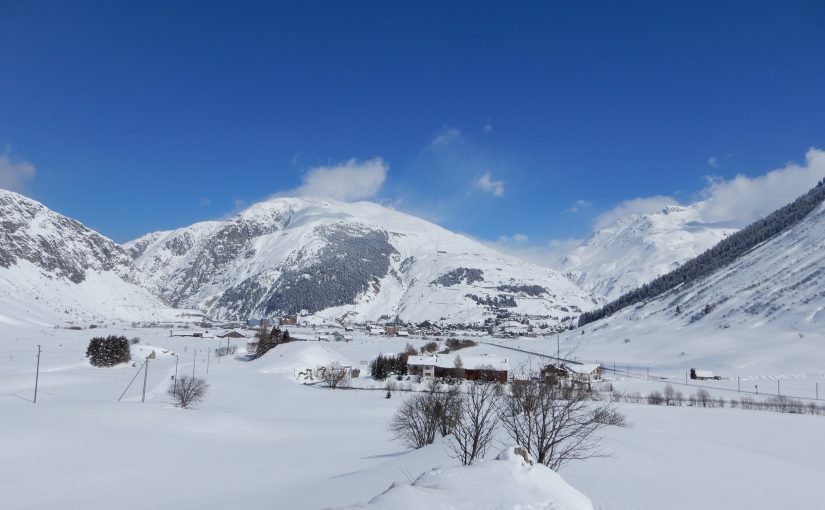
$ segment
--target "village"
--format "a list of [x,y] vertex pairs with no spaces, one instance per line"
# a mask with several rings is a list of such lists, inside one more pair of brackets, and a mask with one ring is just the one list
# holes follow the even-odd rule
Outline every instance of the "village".
[[[244,322],[195,321],[189,326],[178,324],[168,330],[170,336],[206,341],[219,339],[222,343],[214,351],[222,356],[230,352],[253,359],[258,349],[258,338],[261,331],[286,330],[291,342],[306,342],[318,345],[356,343],[378,346],[379,355],[396,356],[403,360],[400,370],[395,370],[390,377],[370,378],[373,359],[339,363],[348,389],[422,390],[431,381],[453,384],[462,381],[492,381],[502,383],[523,380],[538,380],[584,386],[591,392],[596,384],[600,388],[613,388],[614,384],[627,387],[631,393],[639,388],[657,388],[662,391],[666,384],[679,383],[699,385],[705,381],[717,382],[722,385],[715,388],[726,394],[732,380],[703,369],[685,366],[683,380],[676,374],[651,374],[650,368],[632,367],[579,358],[575,352],[550,351],[547,347],[558,341],[559,332],[549,331],[544,335],[520,323],[504,322],[494,329],[465,328],[460,325],[441,325],[428,321],[416,325],[395,320],[373,321],[361,323],[327,320],[303,312],[271,318],[249,319]],[[290,368],[296,380],[304,384],[321,384],[330,369],[327,365],[297,362]],[[156,324],[132,324],[136,327],[164,327]],[[741,385],[738,380],[736,392],[741,392]]]

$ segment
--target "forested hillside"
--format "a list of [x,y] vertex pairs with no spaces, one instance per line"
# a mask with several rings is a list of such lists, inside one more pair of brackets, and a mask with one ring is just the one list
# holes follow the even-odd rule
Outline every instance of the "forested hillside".
[[656,297],[681,285],[687,285],[724,267],[762,243],[775,237],[798,223],[825,200],[825,179],[815,187],[794,201],[721,241],[715,246],[676,269],[626,294],[596,310],[584,313],[580,316],[578,325],[582,326],[611,315],[624,308]]

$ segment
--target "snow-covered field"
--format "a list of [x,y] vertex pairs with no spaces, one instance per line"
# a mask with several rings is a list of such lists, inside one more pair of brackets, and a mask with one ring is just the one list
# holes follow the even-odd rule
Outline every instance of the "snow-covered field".
[[[117,328],[78,331],[4,324],[0,326],[0,500],[3,508],[273,508],[310,509],[364,505],[394,483],[402,484],[366,508],[412,508],[422,492],[444,490],[443,505],[452,502],[458,488],[430,473],[411,488],[408,482],[438,466],[460,477],[442,442],[413,452],[393,441],[385,425],[407,392],[396,392],[387,400],[383,391],[332,390],[296,382],[295,372],[333,360],[359,367],[379,353],[400,352],[408,341],[420,346],[424,341],[356,335],[353,343],[299,342],[277,347],[260,360],[248,361],[241,356],[210,358],[207,372],[206,353],[226,340],[169,337],[169,330]],[[620,408],[634,426],[606,431],[605,446],[614,456],[570,465],[559,472],[567,483],[590,498],[597,509],[727,508],[734,509],[816,508],[820,483],[825,475],[825,417],[727,409],[706,409],[622,404]],[[155,351],[158,358],[149,364],[146,403],[140,404],[141,373],[119,404],[116,400],[139,369],[130,365],[94,369],[83,356],[90,337],[110,333],[142,338],[132,349],[135,360]],[[207,399],[193,410],[173,408],[165,392],[175,369],[175,353],[179,356],[178,372],[204,376],[211,386]],[[537,357],[485,344],[466,350],[467,354],[510,356],[513,363],[530,363]],[[43,344],[38,402],[32,403],[37,344]],[[553,352],[556,339],[525,339],[518,341]],[[501,483],[501,491],[531,482],[514,471],[513,479]],[[503,464],[492,464],[478,473],[499,473]],[[508,444],[502,435],[489,459]],[[614,384],[648,384],[627,378]],[[614,358],[631,341],[609,352]],[[675,361],[669,370],[678,375]]]

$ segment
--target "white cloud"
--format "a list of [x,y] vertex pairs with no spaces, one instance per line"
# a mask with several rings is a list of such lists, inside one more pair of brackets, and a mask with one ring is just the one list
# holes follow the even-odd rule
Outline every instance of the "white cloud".
[[526,243],[530,238],[525,234],[516,233],[510,236],[504,235],[500,236],[495,243],[502,244],[522,244]]
[[303,183],[295,192],[297,195],[336,199],[344,201],[360,200],[372,197],[378,192],[385,180],[389,167],[380,157],[364,161],[359,161],[352,159],[333,166],[323,166],[310,169],[304,176]]
[[211,205],[211,199],[210,199],[207,197],[202,197],[199,202],[200,206],[203,207],[207,207]]
[[583,209],[590,207],[592,205],[592,201],[582,200],[584,199],[578,199],[571,208],[566,209],[566,212],[576,213]]
[[620,202],[616,207],[601,214],[594,219],[594,229],[604,228],[618,219],[626,216],[646,214],[656,212],[669,205],[678,205],[678,201],[671,197],[658,195],[660,196],[640,197]]
[[488,122],[485,123],[483,128],[484,134],[488,134],[492,133],[493,129],[493,127],[492,123],[488,121]]
[[[707,223],[726,223],[732,226],[743,227],[785,205],[791,202],[814,186],[825,177],[825,151],[812,148],[807,151],[804,164],[789,163],[785,166],[756,177],[749,177],[741,174],[729,180],[711,176],[706,177],[708,184],[701,192],[700,212],[702,220]],[[656,212],[669,205],[677,205],[678,201],[674,197],[664,196],[652,196],[623,201],[616,207],[599,215],[594,221],[594,229],[603,228],[621,217]]]
[[729,222],[738,226],[744,226],[791,202],[817,184],[825,175],[825,151],[812,148],[807,151],[804,164],[789,163],[784,167],[771,171],[764,175],[752,178],[740,174],[729,180],[723,180],[716,178],[709,178],[709,184],[702,193],[705,200],[702,210],[703,219],[708,222]]
[[450,127],[445,125],[438,131],[430,144],[432,148],[448,145],[463,140],[463,135],[459,129]]
[[710,167],[715,168],[719,168],[719,161],[717,157],[713,156],[707,160],[707,163]]
[[[825,151],[813,148],[807,151],[804,164],[790,163],[781,168],[754,178],[738,175],[732,179],[708,178],[708,185],[700,194],[702,201],[698,203],[702,220],[709,223],[722,222],[736,226],[743,227],[756,220],[789,203],[813,187],[825,177]],[[501,251],[545,266],[559,268],[565,255],[582,244],[583,239],[555,239],[543,245],[528,245],[526,236],[522,238],[518,233],[511,236],[501,236],[494,242],[485,243]],[[594,229],[603,228],[618,219],[627,216],[654,213],[670,205],[679,205],[674,197],[660,195],[648,197],[641,197],[621,202],[616,207],[597,216],[594,222]],[[572,208],[584,205],[578,202]]]
[[504,181],[497,181],[493,180],[491,173],[487,171],[473,182],[473,188],[493,195],[497,197],[501,197],[504,195],[505,187]]
[[571,251],[581,245],[584,239],[554,239],[543,244],[527,245],[528,237],[519,233],[511,236],[501,236],[494,242],[484,242],[489,246],[497,250],[546,267],[557,268],[561,266],[561,261]]
[[25,186],[34,176],[36,172],[35,166],[30,162],[12,157],[8,148],[5,148],[0,154],[0,188],[16,191],[22,190]]

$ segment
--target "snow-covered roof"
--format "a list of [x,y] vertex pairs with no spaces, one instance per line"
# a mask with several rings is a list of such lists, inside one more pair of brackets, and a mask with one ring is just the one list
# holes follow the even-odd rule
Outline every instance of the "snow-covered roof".
[[705,378],[713,378],[714,376],[713,372],[712,371],[704,370],[695,370],[695,375],[696,377]]
[[458,354],[441,354],[422,356],[409,356],[407,364],[417,366],[435,366],[441,368],[454,368],[456,355],[460,357],[462,362],[463,368],[471,370],[485,369],[491,367],[496,370],[503,371],[509,371],[509,366],[508,359],[492,355],[462,356]]
[[578,374],[587,375],[591,374],[597,370],[602,365],[598,364],[569,364],[565,365],[565,369],[570,372]]

